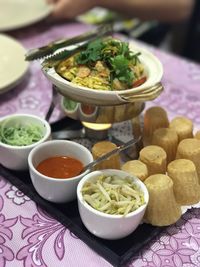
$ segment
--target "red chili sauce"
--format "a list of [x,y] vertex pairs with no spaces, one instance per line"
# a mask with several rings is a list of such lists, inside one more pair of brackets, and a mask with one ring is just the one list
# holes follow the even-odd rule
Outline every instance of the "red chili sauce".
[[82,162],[74,158],[69,157],[65,156],[59,156],[55,157],[51,157],[46,159],[39,163],[39,164],[36,169],[41,173],[49,177],[56,178],[63,178],[63,179],[67,178],[71,178],[80,174],[83,169],[83,165]]
[[87,115],[90,115],[94,113],[95,109],[95,107],[90,105],[85,104],[81,104],[81,108],[83,113]]

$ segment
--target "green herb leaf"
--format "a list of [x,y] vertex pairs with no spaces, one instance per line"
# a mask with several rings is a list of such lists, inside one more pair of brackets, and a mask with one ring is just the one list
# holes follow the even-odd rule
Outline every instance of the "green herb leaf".
[[130,51],[128,43],[123,42],[116,39],[110,38],[103,39],[98,39],[88,44],[87,48],[83,51],[78,54],[75,58],[76,63],[79,65],[85,65],[90,66],[94,63],[98,61],[102,61],[106,65],[107,65],[111,72],[110,71],[111,78],[110,76],[111,83],[116,77],[120,81],[129,86],[132,86],[135,77],[133,72],[130,67],[130,64],[135,65],[138,63],[139,59],[138,57],[141,53],[134,53]]
[[79,64],[91,64],[89,63],[94,62],[101,59],[101,53],[102,49],[104,46],[103,42],[100,40],[98,39],[90,43],[85,51],[80,52],[76,58],[76,62]]
[[131,86],[133,81],[134,75],[130,68],[129,67],[129,60],[123,55],[119,55],[115,57],[111,59],[110,58],[110,63],[113,70],[114,76],[120,80],[121,82],[125,82],[126,83],[130,86]]
[[32,124],[22,125],[14,125],[13,123],[13,126],[5,126],[8,121],[6,121],[0,124],[0,142],[10,145],[17,146],[23,146],[30,145],[34,143],[39,141],[43,136],[42,129],[37,125]]

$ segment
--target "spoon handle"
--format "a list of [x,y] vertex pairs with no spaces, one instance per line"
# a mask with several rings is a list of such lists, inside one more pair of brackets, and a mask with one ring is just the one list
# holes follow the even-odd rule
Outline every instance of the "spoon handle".
[[89,169],[90,169],[95,166],[99,163],[113,155],[122,151],[126,149],[140,141],[141,137],[140,135],[137,139],[131,139],[131,140],[127,142],[122,145],[119,146],[115,149],[109,152],[98,158],[92,162],[88,164],[83,168],[82,172],[84,172]]

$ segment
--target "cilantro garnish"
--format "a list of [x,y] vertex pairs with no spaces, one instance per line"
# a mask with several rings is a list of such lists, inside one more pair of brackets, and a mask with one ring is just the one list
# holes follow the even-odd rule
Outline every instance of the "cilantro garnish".
[[123,55],[117,55],[116,57],[112,58],[110,58],[110,62],[112,69],[113,75],[114,77],[119,79],[119,81],[126,83],[127,83],[130,87],[133,81],[134,75],[132,71],[129,67],[129,60]]
[[102,50],[104,46],[103,42],[98,39],[90,43],[87,47],[87,49],[79,53],[77,57],[76,58],[76,62],[79,64],[89,64],[96,61],[101,60],[102,56]]
[[107,65],[111,72],[111,80],[116,78],[120,81],[130,86],[132,85],[134,78],[134,74],[130,67],[130,64],[136,65],[139,60],[138,55],[139,57],[140,53],[135,54],[129,50],[129,46],[128,43],[124,42],[111,38],[107,38],[105,39],[98,39],[90,43],[85,50],[80,52],[76,57],[76,63],[79,65],[86,65],[91,66],[97,61],[102,61],[106,65]]

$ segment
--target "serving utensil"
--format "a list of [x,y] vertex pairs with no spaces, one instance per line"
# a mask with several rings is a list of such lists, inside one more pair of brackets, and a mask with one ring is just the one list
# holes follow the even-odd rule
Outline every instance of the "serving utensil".
[[84,167],[81,173],[82,173],[89,169],[90,170],[99,163],[107,159],[115,154],[119,153],[124,150],[137,143],[141,140],[141,136],[140,136],[136,139],[131,139],[131,140],[127,142],[122,145],[119,146],[115,149],[109,152],[98,158],[92,162],[84,166]]
[[52,55],[49,55],[42,63],[43,68],[51,68],[56,66],[62,59],[66,59],[72,56],[78,52],[82,49],[86,47],[92,40],[88,40],[80,44],[77,44],[75,48],[71,49],[65,49]]
[[[58,40],[50,43],[45,46],[29,50],[26,54],[25,56],[25,60],[30,61],[34,60],[39,59],[53,55],[58,49],[66,47],[71,45],[78,44],[84,42],[88,43],[88,42],[105,35],[113,32],[113,29],[112,24],[106,24],[101,26],[100,26],[95,29],[82,34],[71,38]],[[54,60],[56,60],[61,57],[68,56],[68,54],[61,52],[59,56],[53,57],[49,57],[49,59]],[[80,50],[80,45],[79,48]],[[71,52],[73,51],[72,49]]]
[[54,85],[52,85],[52,98],[51,103],[45,117],[45,120],[49,122],[51,116],[55,108],[58,95],[58,93],[56,89],[56,86]]

